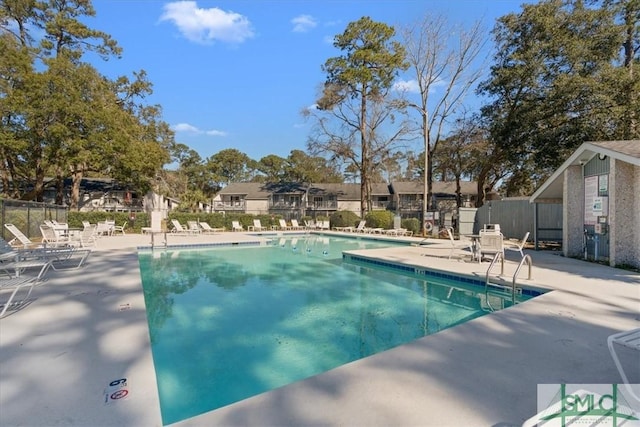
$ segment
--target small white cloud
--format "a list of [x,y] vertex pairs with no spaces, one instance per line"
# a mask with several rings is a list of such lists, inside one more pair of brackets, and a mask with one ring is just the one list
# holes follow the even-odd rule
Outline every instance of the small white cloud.
[[199,8],[195,1],[177,1],[165,4],[160,21],[169,21],[175,24],[184,37],[193,42],[207,44],[219,41],[233,43],[240,43],[254,36],[250,21],[245,16],[229,11],[225,11],[216,7],[207,9]]
[[397,91],[402,92],[419,93],[419,89],[418,82],[414,79],[410,80],[401,80],[394,83],[393,88]]
[[198,135],[204,134],[210,136],[223,136],[221,137],[227,136],[227,132],[216,130],[202,130],[194,126],[187,123],[180,123],[173,126],[172,125],[172,129],[176,132],[180,132],[193,134]]
[[316,27],[317,23],[313,17],[309,15],[299,15],[291,20],[291,23],[294,25],[293,32],[306,32]]
[[[416,79],[412,79],[410,80],[400,80],[394,83],[393,89],[400,92],[420,93],[420,88]],[[445,81],[441,79],[437,79],[437,80],[428,85],[429,91],[434,92],[435,88],[445,85]],[[427,87],[426,83],[423,87]]]
[[180,123],[173,126],[173,130],[177,132],[198,133],[202,132],[197,128],[187,123]]
[[219,136],[223,137],[228,135],[228,133],[223,131],[215,130],[208,130],[210,131],[206,131],[205,134],[211,136]]

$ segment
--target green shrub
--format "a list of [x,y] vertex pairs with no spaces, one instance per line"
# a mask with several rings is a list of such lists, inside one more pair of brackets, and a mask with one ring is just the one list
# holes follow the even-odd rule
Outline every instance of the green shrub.
[[418,235],[420,231],[420,221],[416,218],[406,218],[408,219],[403,219],[401,222],[401,227],[413,232],[414,235]]
[[344,210],[342,211],[338,211],[334,213],[330,216],[330,223],[332,227],[350,227],[357,226],[360,220],[360,217],[352,211]]
[[83,228],[83,220],[93,224],[107,220],[114,220],[117,225],[122,225],[126,222],[125,232],[140,233],[142,227],[146,227],[150,226],[150,219],[148,214],[143,212],[116,212],[94,211],[87,212],[75,211],[69,211],[67,219],[70,228]]
[[365,218],[367,227],[374,228],[379,228],[388,229],[393,228],[393,219],[394,215],[393,212],[384,210],[378,210],[376,211],[372,211],[366,214]]

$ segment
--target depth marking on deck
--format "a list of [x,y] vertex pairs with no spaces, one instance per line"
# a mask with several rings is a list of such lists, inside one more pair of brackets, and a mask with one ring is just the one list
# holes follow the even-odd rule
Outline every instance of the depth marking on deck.
[[111,381],[104,391],[104,401],[105,405],[115,402],[127,399],[129,396],[129,391],[127,378],[122,378]]
[[129,303],[124,303],[119,305],[119,311],[123,311],[131,309],[131,304]]

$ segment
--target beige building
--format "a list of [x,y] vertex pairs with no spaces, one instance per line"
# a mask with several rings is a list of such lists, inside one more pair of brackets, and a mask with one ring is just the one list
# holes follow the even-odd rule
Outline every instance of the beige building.
[[556,202],[560,200],[563,205],[563,252],[565,256],[584,258],[608,263],[613,266],[629,265],[640,269],[640,140],[623,141],[584,142],[531,197],[530,201],[534,203]]
[[[219,192],[213,200],[213,212],[236,212],[256,215],[265,214],[278,214],[288,219],[306,216],[328,216],[337,211],[348,210],[360,215],[361,205],[361,188],[359,183],[347,183],[325,184],[319,183],[307,184],[285,183],[231,183]],[[391,184],[379,183],[372,183],[371,194],[372,206],[374,210],[391,210],[404,217],[421,217],[424,184],[416,182],[392,182]],[[433,182],[433,195],[439,208],[444,211],[455,211],[456,186],[454,182]],[[461,182],[461,195],[466,207],[477,194],[477,184],[473,182]]]

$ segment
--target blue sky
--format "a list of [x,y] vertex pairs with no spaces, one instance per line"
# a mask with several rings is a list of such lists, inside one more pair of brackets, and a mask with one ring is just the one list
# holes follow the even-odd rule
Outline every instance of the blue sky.
[[[162,105],[163,118],[176,132],[176,140],[197,151],[203,159],[227,148],[236,148],[256,160],[270,154],[286,157],[294,149],[305,150],[311,123],[305,122],[300,111],[313,104],[325,77],[320,68],[327,59],[341,54],[332,44],[333,37],[343,32],[348,23],[365,16],[395,26],[409,24],[428,14],[444,15],[450,24],[469,26],[480,18],[488,32],[500,16],[521,10],[522,1],[502,0],[357,0],[256,0],[212,1],[94,0],[95,18],[87,20],[89,27],[109,33],[123,49],[122,58],[92,61],[101,73],[113,78],[144,69],[153,85],[153,93],[147,103]],[[407,74],[399,78],[408,82],[413,76]]]

